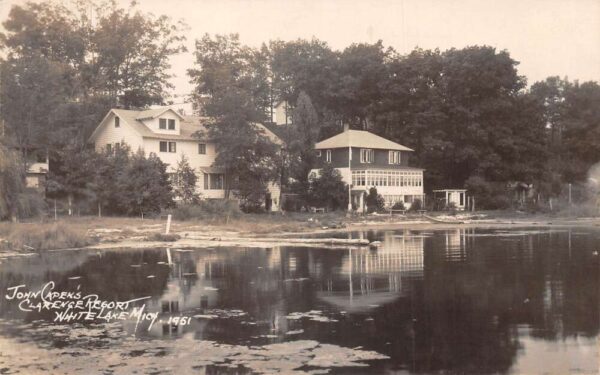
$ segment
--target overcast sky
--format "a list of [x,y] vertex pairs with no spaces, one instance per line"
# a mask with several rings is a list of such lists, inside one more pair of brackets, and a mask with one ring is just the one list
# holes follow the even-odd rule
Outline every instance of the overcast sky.
[[[173,73],[177,75],[173,80],[177,94],[186,94],[192,89],[184,72],[194,63],[192,53],[194,40],[206,33],[239,33],[243,43],[256,47],[271,39],[290,40],[315,37],[325,41],[334,49],[341,49],[355,42],[375,42],[382,38],[384,45],[394,47],[397,51],[405,53],[417,46],[427,49],[439,48],[443,50],[453,47],[460,48],[470,45],[491,45],[500,50],[507,49],[515,60],[520,61],[519,74],[526,76],[530,84],[551,75],[567,76],[572,79],[600,81],[600,0],[510,0],[494,1],[472,0],[202,0],[137,0],[142,10],[184,20],[191,29],[187,32],[189,52],[172,59]],[[25,2],[20,0],[0,0],[0,16],[4,21],[11,5]],[[125,6],[129,0],[117,0]]]

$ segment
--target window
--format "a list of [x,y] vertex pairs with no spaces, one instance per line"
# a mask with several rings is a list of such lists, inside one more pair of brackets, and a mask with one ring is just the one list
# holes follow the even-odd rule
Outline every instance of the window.
[[112,143],[111,145],[110,143],[106,145],[106,149],[109,153],[112,152]]
[[201,143],[199,144],[198,145],[198,154],[206,154],[206,144]]
[[166,152],[175,153],[176,151],[176,142],[159,141],[159,151],[162,152]]
[[332,154],[331,150],[326,150],[326,162],[330,163],[332,158]]
[[322,153],[321,154],[321,150],[317,150],[316,152],[316,156],[319,157],[321,157]]
[[117,115],[114,120],[114,124],[115,128],[119,128],[120,126],[120,119]]
[[114,147],[115,151],[119,151],[121,147],[121,144],[119,143],[115,143]]
[[361,149],[360,151],[361,163],[372,163],[374,159],[374,150],[370,149]]
[[159,119],[159,129],[166,129],[167,123],[167,121],[168,120],[160,118],[162,119]]
[[401,164],[401,155],[400,151],[389,151],[389,161],[388,159],[389,164]]
[[223,174],[213,173],[204,173],[204,189],[207,190],[222,190],[224,187],[224,176]]
[[168,119],[168,129],[171,130],[175,130],[175,120],[173,119]]
[[216,190],[222,190],[223,188],[223,182],[224,178],[223,174],[211,174],[210,179],[211,184],[210,185],[211,189]]

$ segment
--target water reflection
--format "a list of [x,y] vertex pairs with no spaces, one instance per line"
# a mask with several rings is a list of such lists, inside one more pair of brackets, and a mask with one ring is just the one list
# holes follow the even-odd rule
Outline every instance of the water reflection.
[[[147,331],[148,323],[137,334],[140,338],[181,340],[185,337],[239,345],[257,345],[301,339],[333,344],[351,348],[360,347],[388,355],[390,360],[372,362],[358,372],[417,372],[496,373],[552,371],[557,358],[578,358],[567,365],[569,371],[597,372],[598,354],[593,348],[599,329],[599,262],[595,247],[600,235],[598,231],[513,230],[509,231],[458,229],[438,232],[396,231],[353,233],[383,243],[379,248],[351,248],[339,250],[286,247],[267,249],[199,249],[195,250],[159,249],[136,251],[83,252],[47,255],[5,262],[0,270],[0,286],[4,289],[17,284],[38,285],[53,279],[62,290],[80,286],[83,291],[97,294],[106,299],[124,300],[144,296],[151,296],[146,308],[162,316],[195,316],[189,325],[171,324],[164,320]],[[51,320],[49,315],[19,312],[13,304],[1,303],[0,314],[4,320]],[[26,332],[5,328],[4,335],[32,335],[35,325]],[[133,334],[136,323],[128,320],[121,325],[124,333]],[[89,341],[97,346],[102,344],[90,336]],[[38,331],[36,341],[45,339]]]

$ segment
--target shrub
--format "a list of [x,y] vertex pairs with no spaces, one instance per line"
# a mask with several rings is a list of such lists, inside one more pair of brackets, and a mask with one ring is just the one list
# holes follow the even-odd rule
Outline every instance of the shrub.
[[413,211],[417,211],[422,209],[423,205],[421,200],[419,199],[414,199],[412,204],[411,205],[410,210]]
[[369,193],[366,198],[367,212],[369,213],[382,211],[385,205],[385,201],[383,197],[378,193],[376,187],[369,188]]
[[321,170],[320,176],[311,176],[310,179],[308,195],[307,199],[309,204],[318,207],[326,207],[330,210],[343,209],[348,203],[348,190],[347,186],[343,181],[340,172],[327,163]]
[[511,207],[511,200],[507,192],[503,183],[494,182],[488,181],[481,177],[477,176],[472,176],[465,182],[465,186],[475,197],[477,208],[484,209],[505,209]]
[[392,209],[397,210],[404,210],[406,209],[404,204],[405,203],[401,201],[396,201],[392,207]]

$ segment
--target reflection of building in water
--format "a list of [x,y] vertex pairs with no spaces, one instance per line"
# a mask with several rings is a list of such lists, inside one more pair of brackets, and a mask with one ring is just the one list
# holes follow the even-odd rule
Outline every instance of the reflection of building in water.
[[563,318],[562,313],[564,305],[564,288],[563,281],[559,279],[552,279],[550,275],[546,275],[546,278],[543,293],[543,308],[545,327],[550,329],[554,332],[561,334],[563,333]]
[[466,259],[466,243],[467,237],[464,229],[456,229],[454,230],[449,230],[444,233],[445,247],[445,255],[447,261],[462,261]]
[[[217,302],[217,290],[214,286],[213,278],[224,272],[216,254],[204,254],[199,257],[194,251],[178,250],[166,250],[171,252],[172,262],[168,280],[163,293],[159,299],[150,301],[146,303],[147,312],[159,312],[163,322],[159,324],[155,323],[149,334],[156,336],[178,334],[186,327],[168,324],[168,317],[190,316],[184,312],[197,308],[206,309],[214,307]],[[204,322],[192,321],[193,324],[204,324]],[[165,254],[165,260],[169,258]],[[166,263],[165,268],[170,266]]]
[[325,279],[322,287],[323,291],[317,293],[319,298],[346,311],[358,311],[391,302],[399,297],[409,293],[412,281],[422,279],[423,275],[423,262],[424,236],[412,235],[407,231],[402,235],[398,235],[391,232],[385,234],[382,246],[375,250],[362,248],[356,249],[349,248],[347,255],[343,258],[339,274],[344,279]]

